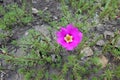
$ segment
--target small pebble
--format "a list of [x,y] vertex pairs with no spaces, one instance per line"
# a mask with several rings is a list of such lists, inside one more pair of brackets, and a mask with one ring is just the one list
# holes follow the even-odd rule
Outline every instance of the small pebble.
[[100,40],[98,41],[97,41],[96,45],[101,46],[105,45],[105,44],[104,40]]
[[114,32],[109,31],[105,31],[104,33],[104,37],[105,39],[109,39],[114,37]]
[[93,55],[93,50],[89,47],[86,47],[80,52],[85,55],[83,56],[86,57]]

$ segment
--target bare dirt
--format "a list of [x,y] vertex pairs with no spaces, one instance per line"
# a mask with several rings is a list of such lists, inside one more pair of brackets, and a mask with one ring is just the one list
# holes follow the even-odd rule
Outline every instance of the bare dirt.
[[[39,17],[37,15],[33,15],[34,17],[34,22],[31,23],[27,25],[22,26],[22,27],[17,25],[12,31],[12,35],[13,34],[11,37],[7,38],[6,42],[2,43],[0,46],[1,47],[3,46],[1,45],[6,45],[8,49],[8,52],[15,51],[16,53],[19,48],[18,46],[15,46],[11,44],[12,39],[13,40],[17,40],[21,38],[23,36],[24,36],[27,31],[28,30],[32,28],[35,28],[36,25],[40,25],[37,27],[42,31],[45,29],[40,26],[44,25],[48,25],[51,26]],[[45,11],[49,11],[51,15],[51,19],[53,20],[55,19],[59,21],[59,20],[61,17],[60,8],[61,10],[60,5],[60,3],[58,1],[54,0],[33,0],[32,4],[32,8],[33,7],[39,10],[40,9]],[[101,26],[95,26],[95,27],[90,29],[90,33],[92,34],[92,32],[99,35],[104,35],[103,33],[106,31],[110,31],[114,33],[115,31],[120,30],[120,20],[116,20],[114,21],[108,21],[101,24]],[[3,80],[24,80],[23,77],[23,75],[19,74],[16,70],[18,69],[12,70],[11,71],[11,67],[14,67],[10,64],[6,64],[1,58],[0,64],[1,66],[6,68],[8,70],[2,70],[0,73],[1,78],[0,79]],[[4,5],[12,3],[16,1],[17,0],[7,0],[3,1],[1,0],[0,3],[2,5]],[[112,55],[108,55],[111,53],[107,53],[109,54],[105,55],[108,59],[109,63],[112,64],[115,62],[110,59],[114,57]],[[93,51],[97,50],[100,51],[102,50],[101,47],[96,45],[97,46],[92,46]],[[91,76],[95,75],[97,76],[103,72],[101,71],[99,72],[97,73],[99,74],[92,74]],[[51,72],[56,72],[56,70],[55,70],[51,68],[50,67],[50,72],[53,71]],[[94,37],[92,36],[88,36],[92,39]],[[68,77],[66,80],[70,80]],[[17,2],[19,5],[19,0]],[[104,39],[102,40],[106,41],[106,39]],[[18,51],[19,53],[21,52],[19,51]],[[94,36],[96,36],[95,34]]]

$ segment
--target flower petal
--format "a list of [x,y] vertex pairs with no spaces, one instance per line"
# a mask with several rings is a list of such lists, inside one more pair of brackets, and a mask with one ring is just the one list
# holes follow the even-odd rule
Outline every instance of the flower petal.
[[56,33],[58,37],[63,37],[67,34],[67,30],[66,29],[62,27],[63,28],[59,29],[61,30]]
[[[68,24],[66,28],[61,27],[63,28],[59,29],[61,30],[57,32],[57,41],[60,45],[68,50],[73,50],[76,46],[77,48],[77,46],[82,40],[83,35],[82,32],[81,32],[75,27],[71,24]],[[73,37],[73,41],[69,43],[67,43],[64,39],[64,37],[68,34],[69,34]]]

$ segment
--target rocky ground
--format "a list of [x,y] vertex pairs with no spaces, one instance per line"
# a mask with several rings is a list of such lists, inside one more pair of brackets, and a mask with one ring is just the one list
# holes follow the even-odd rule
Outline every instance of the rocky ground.
[[[11,43],[10,45],[11,40],[19,40],[21,37],[26,36],[27,36],[29,28],[30,29],[34,29],[43,33],[44,35],[49,36],[50,36],[50,34],[48,28],[52,25],[48,25],[50,24],[45,22],[41,18],[37,16],[37,10],[42,9],[40,10],[48,11],[52,14],[51,17],[52,20],[58,20],[59,22],[60,17],[62,17],[60,13],[60,3],[58,1],[52,0],[34,0],[32,1],[33,7],[32,5],[33,9],[32,8],[34,18],[34,22],[31,23],[26,26],[23,27],[19,27],[17,26],[12,30],[13,34],[12,36],[7,38],[5,42],[4,43],[1,39],[0,42],[0,47],[2,47],[2,45],[6,44],[7,48],[8,48],[8,52],[15,52],[15,55],[18,56],[22,56],[25,53],[17,46],[13,46]],[[89,37],[89,39],[88,43],[91,42],[96,41],[94,40],[98,39],[95,43],[95,45],[89,47],[85,47],[81,52],[86,54],[84,54],[85,57],[89,57],[95,55],[92,53],[97,52],[99,52],[99,54],[102,54],[102,50],[104,46],[104,45],[108,43],[111,38],[112,40],[115,36],[116,31],[119,35],[120,33],[120,20],[118,19],[115,20],[111,21],[106,21],[103,23],[99,23],[95,26],[91,28],[90,27],[89,33],[84,36],[85,37]],[[11,70],[11,64],[6,64],[1,58],[0,64],[1,66],[6,68],[8,70],[4,70],[0,71],[0,79],[3,80],[24,80],[23,77],[24,76],[15,71],[17,70]],[[101,67],[106,67],[107,64],[114,64],[114,61],[110,59],[114,58],[112,56],[111,54],[110,56],[108,52],[106,55],[100,55],[101,63],[104,65]],[[1,4],[8,3],[12,3],[14,1],[10,0],[5,0],[5,2],[3,3],[1,1]],[[116,48],[120,46],[120,39],[119,39],[116,45]],[[99,75],[102,71],[100,73],[96,74],[92,74],[91,76],[95,75]],[[56,72],[52,69],[51,70],[52,72]],[[55,32],[55,30],[53,30],[53,35]],[[102,36],[102,38],[98,38]],[[87,58],[83,58],[83,60],[85,59]],[[54,54],[53,57],[54,59]],[[69,80],[71,79],[66,79]],[[21,54],[22,52],[23,54]]]

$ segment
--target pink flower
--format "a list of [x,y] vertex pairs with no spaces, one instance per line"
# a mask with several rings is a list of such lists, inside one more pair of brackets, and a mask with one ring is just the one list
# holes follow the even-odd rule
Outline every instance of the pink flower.
[[62,27],[60,30],[60,31],[57,32],[57,43],[60,44],[60,45],[68,50],[73,50],[76,46],[77,48],[77,46],[82,40],[83,35],[82,32],[81,32],[75,27],[71,24],[68,24],[66,28]]

